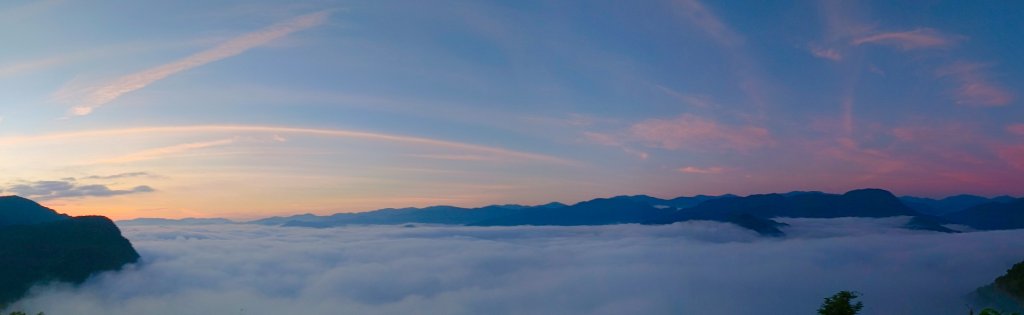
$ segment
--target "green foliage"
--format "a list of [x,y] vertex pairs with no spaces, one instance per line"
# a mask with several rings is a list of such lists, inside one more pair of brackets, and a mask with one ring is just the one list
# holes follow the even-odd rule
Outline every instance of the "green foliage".
[[1009,294],[1019,300],[1024,301],[1024,262],[1020,262],[1011,267],[1007,272],[1007,273],[999,277],[995,281],[995,286],[999,289]]
[[986,308],[981,311],[978,315],[1021,315],[1018,313],[1011,313],[1005,314],[1001,312],[991,308]]
[[[22,311],[15,311],[8,314],[9,315],[28,315],[28,314]],[[40,312],[36,315],[46,315],[42,312]],[[2,315],[1,313],[0,315]]]
[[853,304],[853,300],[859,297],[859,293],[848,291],[840,291],[832,296],[824,299],[824,302],[818,310],[818,314],[823,315],[856,315],[863,307],[863,303],[859,301]]

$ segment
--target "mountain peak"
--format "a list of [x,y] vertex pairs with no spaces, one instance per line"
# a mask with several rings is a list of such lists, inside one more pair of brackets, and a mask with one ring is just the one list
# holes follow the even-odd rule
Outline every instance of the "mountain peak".
[[31,200],[16,196],[0,197],[0,257],[4,258],[3,268],[0,268],[0,307],[21,297],[35,284],[52,281],[61,281],[76,284],[81,283],[94,273],[109,270],[115,270],[128,263],[136,262],[139,256],[129,241],[122,236],[119,228],[108,218],[101,216],[70,217],[40,205]]
[[31,200],[18,196],[0,196],[0,226],[31,224],[42,223],[66,219],[68,216],[57,212],[52,209],[43,206]]
[[896,196],[887,190],[875,188],[867,188],[863,189],[858,189],[849,191],[843,194],[843,196],[857,197],[862,198],[868,198],[872,197],[877,198],[891,198],[895,200],[897,199]]

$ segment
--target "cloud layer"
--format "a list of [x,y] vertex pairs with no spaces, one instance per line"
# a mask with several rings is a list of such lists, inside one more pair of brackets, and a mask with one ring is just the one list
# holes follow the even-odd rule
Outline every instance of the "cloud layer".
[[155,191],[152,187],[145,185],[141,185],[128,189],[114,189],[102,184],[79,184],[73,178],[62,180],[53,180],[35,181],[9,185],[6,187],[0,187],[0,193],[13,194],[28,198],[42,201],[47,200],[72,198],[87,197],[108,197],[112,196],[151,192]]
[[33,296],[16,304],[14,308],[58,314],[622,314],[811,314],[824,297],[842,289],[862,291],[866,314],[966,314],[961,295],[985,283],[1023,257],[1022,231],[991,232],[950,235],[897,229],[907,218],[879,219],[787,220],[790,237],[780,240],[762,239],[748,231],[722,223],[690,222],[663,226],[533,227],[475,228],[465,227],[357,227],[326,229],[280,228],[240,225],[177,227],[139,226],[124,229],[144,258],[142,263],[119,272],[99,275],[77,289],[61,286],[36,287]]

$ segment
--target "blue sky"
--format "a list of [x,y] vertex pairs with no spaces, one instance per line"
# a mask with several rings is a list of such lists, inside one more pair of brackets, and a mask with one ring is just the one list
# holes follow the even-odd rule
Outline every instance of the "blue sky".
[[327,213],[404,206],[568,202],[619,194],[679,195],[819,190],[837,192],[859,187],[881,187],[902,194],[937,196],[960,193],[1021,195],[1019,180],[1024,174],[1024,119],[1019,88],[1024,77],[1022,5],[1014,2],[888,1],[757,2],[753,3],[678,0],[635,2],[559,1],[472,2],[322,1],[209,1],[188,3],[17,1],[0,4],[0,153],[0,194],[21,194],[76,213],[99,213],[121,218],[148,216],[217,216],[246,217],[299,212]]

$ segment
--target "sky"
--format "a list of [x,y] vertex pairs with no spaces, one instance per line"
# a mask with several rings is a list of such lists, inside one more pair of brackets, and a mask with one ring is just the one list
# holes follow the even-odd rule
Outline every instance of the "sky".
[[640,1],[429,1],[207,1],[183,3],[42,1],[3,1],[0,11],[0,195],[18,194],[71,214],[103,214],[119,220],[138,217],[214,217],[249,218],[309,212],[323,214],[408,206],[567,203],[628,193],[664,197],[701,194],[746,194],[809,190],[837,192],[866,187],[886,188],[897,194],[936,197],[962,193],[1024,195],[1024,113],[1020,88],[1024,79],[1023,3],[976,1],[843,1],[730,3],[693,0]]

